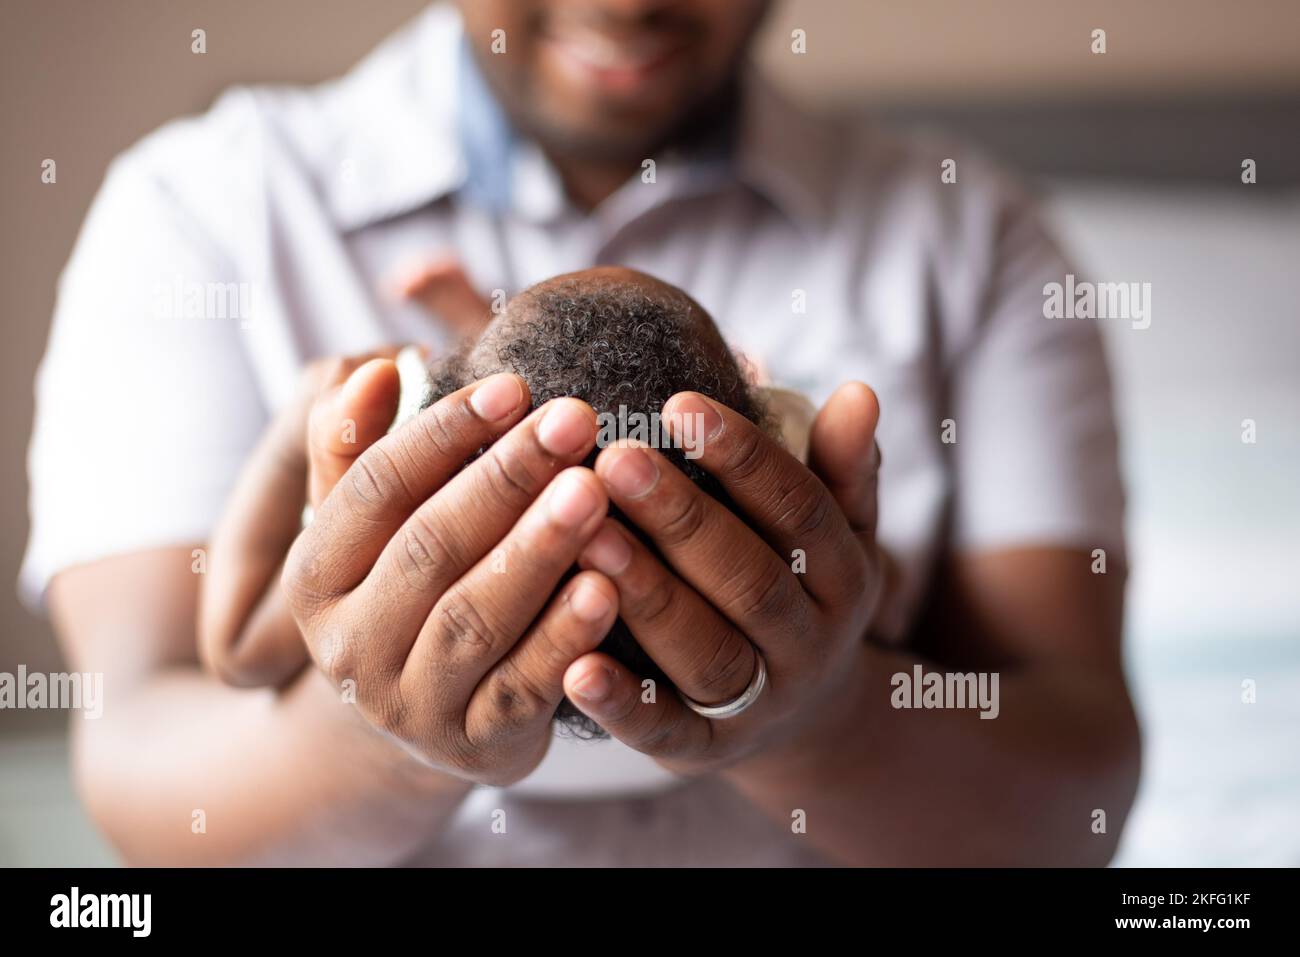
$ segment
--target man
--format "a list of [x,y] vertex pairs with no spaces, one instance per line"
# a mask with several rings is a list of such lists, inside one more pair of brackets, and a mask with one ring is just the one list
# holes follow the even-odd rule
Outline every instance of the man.
[[[1109,858],[1136,788],[1137,734],[1118,654],[1124,567],[1115,445],[1104,361],[1092,326],[1043,319],[1041,287],[1068,271],[1024,197],[976,160],[957,153],[958,183],[941,182],[942,155],[806,116],[782,104],[740,65],[765,4],[724,2],[536,2],[436,8],[338,84],[311,91],[243,91],[147,140],[115,164],[69,266],[40,386],[26,588],[47,601],[77,669],[106,672],[105,718],[77,724],[76,766],[88,807],[129,860],[152,862],[290,861],[528,863],[1101,863]],[[686,393],[665,411],[706,416],[711,428],[700,465],[740,503],[750,525],[726,518],[643,449],[606,449],[585,469],[597,433],[591,408],[564,398],[532,413],[522,380],[504,373],[464,387],[426,410],[412,428],[371,440],[295,541],[307,459],[349,456],[318,433],[302,448],[309,399],[292,386],[305,360],[435,338],[418,305],[385,302],[374,291],[395,282],[456,325],[481,302],[602,261],[628,264],[690,291],[732,342],[821,403],[805,468],[727,407]],[[247,463],[234,508],[266,516],[250,554],[271,574],[284,561],[283,589],[204,598],[203,614],[295,625],[316,664],[276,693],[232,691],[196,669],[197,572],[221,558],[221,506]],[[594,650],[616,611],[636,633],[638,609],[672,636],[701,635],[717,654],[678,670],[680,691],[643,702],[632,673]],[[902,708],[895,679],[918,670],[999,675],[997,710]],[[239,321],[159,319],[158,291],[246,283],[254,302]],[[313,422],[341,406],[382,409],[396,384],[382,360],[339,390],[346,365],[325,370]],[[551,705],[566,696],[612,736],[582,752],[547,746]],[[543,650],[547,681],[529,688],[517,659],[483,710],[467,707],[490,662]],[[611,502],[662,554],[601,548]],[[579,558],[589,567],[539,609],[536,601]],[[522,560],[496,575],[489,560],[498,547]],[[414,264],[419,253],[455,255],[457,266]],[[83,462],[118,463],[86,481]]]

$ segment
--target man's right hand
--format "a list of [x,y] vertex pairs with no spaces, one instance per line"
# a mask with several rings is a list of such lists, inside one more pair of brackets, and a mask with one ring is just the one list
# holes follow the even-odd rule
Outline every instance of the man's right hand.
[[[284,592],[314,661],[337,686],[354,689],[359,710],[372,725],[397,739],[431,766],[476,783],[504,785],[525,777],[547,752],[552,716],[563,696],[563,675],[570,663],[599,646],[617,615],[617,590],[599,573],[584,571],[555,591],[585,545],[602,526],[608,499],[593,472],[577,466],[596,444],[596,416],[589,406],[575,399],[556,399],[530,415],[528,386],[513,374],[498,374],[445,397],[401,428],[375,441],[354,458],[327,437],[341,433],[349,383],[320,397],[311,415],[312,473],[337,473],[335,483],[290,551],[282,577]],[[461,466],[484,446],[488,449],[468,467]]]

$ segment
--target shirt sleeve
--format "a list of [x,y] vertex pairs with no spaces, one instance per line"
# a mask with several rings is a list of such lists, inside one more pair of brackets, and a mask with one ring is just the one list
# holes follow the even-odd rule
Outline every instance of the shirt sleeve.
[[[31,529],[20,577],[20,592],[30,605],[39,607],[50,578],[61,569],[119,553],[206,540],[239,467],[267,418],[245,346],[246,332],[230,297],[240,295],[240,277],[168,188],[165,180],[129,153],[114,163],[88,216],[60,282],[50,339],[36,379],[36,414],[28,459]],[[214,293],[225,305],[213,311]]]
[[1110,379],[1098,320],[1045,318],[1045,284],[1063,282],[1071,269],[1027,195],[1006,192],[991,223],[993,252],[985,296],[971,336],[954,362],[949,379],[956,441],[950,445],[954,477],[953,535],[956,548],[973,549],[1013,545],[1050,544],[1123,551],[1124,501]]

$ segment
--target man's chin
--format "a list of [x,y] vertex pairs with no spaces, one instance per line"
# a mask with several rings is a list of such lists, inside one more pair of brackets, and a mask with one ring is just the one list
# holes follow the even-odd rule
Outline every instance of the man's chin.
[[566,117],[548,116],[530,124],[530,135],[542,145],[547,152],[559,156],[582,157],[585,161],[636,164],[653,153],[668,135],[653,132],[664,124],[639,112],[626,114],[608,109],[599,112],[604,119],[600,125],[592,126],[589,113],[580,121],[568,122]]

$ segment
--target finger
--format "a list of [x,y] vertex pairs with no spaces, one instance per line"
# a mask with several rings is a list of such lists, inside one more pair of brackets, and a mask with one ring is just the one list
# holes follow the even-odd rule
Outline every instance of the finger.
[[837,503],[821,480],[752,422],[727,407],[695,392],[675,394],[665,405],[664,414],[676,440],[689,443],[693,434],[699,456],[695,462],[716,477],[757,530],[785,560],[802,569],[796,579],[818,602],[835,605],[855,600],[865,581],[864,555]]
[[402,298],[416,302],[447,325],[457,334],[463,337],[475,336],[491,320],[491,303],[475,289],[460,263],[453,258],[441,257],[412,269],[400,279],[398,291]]
[[209,666],[228,684],[238,687],[282,687],[301,672],[310,661],[310,653],[283,593],[275,584],[283,567],[280,562],[271,569],[270,582],[254,605],[246,611],[242,627],[225,660],[223,669],[215,656]]
[[198,652],[203,665],[227,683],[241,687],[279,684],[296,673],[309,659],[298,630],[277,586],[279,568],[298,531],[305,487],[307,466],[302,440],[310,397],[306,391],[277,415],[246,461],[209,546],[197,617]]
[[517,375],[502,373],[471,384],[433,404],[401,428],[385,436],[361,454],[321,504],[313,521],[296,540],[286,566],[284,582],[298,618],[311,617],[349,592],[368,574],[394,534],[420,505],[447,482],[475,452],[505,432],[524,414],[528,404],[527,386]]
[[602,643],[618,613],[618,593],[612,583],[596,572],[583,572],[570,581],[551,601],[535,625],[481,681],[471,697],[466,715],[467,740],[489,744],[502,737],[535,734],[550,723],[564,696],[563,676],[570,664]]
[[774,665],[790,660],[790,637],[802,634],[810,603],[789,566],[739,518],[656,451],[640,446],[609,446],[601,452],[595,466],[617,507],[649,537],[670,566],[754,642]]
[[600,526],[608,504],[603,488],[589,469],[577,467],[564,470],[527,510],[492,555],[486,555],[438,598],[407,659],[402,674],[403,697],[428,699],[439,712],[465,714],[465,706],[484,675],[514,647],[552,595],[564,575],[572,568],[581,549]]
[[493,552],[498,560],[507,554],[497,547],[537,498],[563,469],[583,461],[596,442],[596,415],[589,405],[566,397],[546,404],[501,438],[432,497],[421,504],[388,543],[364,581],[347,600],[361,609],[384,608],[390,641],[405,640],[405,645],[387,652],[396,660],[402,660],[440,596],[478,561]]
[[565,692],[576,707],[616,738],[631,747],[671,764],[674,758],[697,757],[708,753],[712,745],[714,732],[708,720],[689,710],[672,690],[646,686],[642,680],[608,655],[594,652],[584,655],[569,666],[564,676]]
[[874,538],[877,520],[877,485],[880,457],[875,437],[880,411],[876,394],[864,383],[850,382],[842,385],[834,392],[814,419],[810,439],[810,466],[820,477],[839,505],[854,532]]
[[344,382],[325,391],[313,404],[308,425],[309,475],[309,502],[317,508],[360,454],[386,434],[395,416],[400,390],[396,362],[386,358],[376,358],[365,363],[350,374]]
[[590,541],[579,557],[579,567],[594,569],[606,575],[618,588],[619,614],[639,645],[683,693],[698,703],[712,705],[734,700],[748,687],[757,668],[757,652],[752,643],[698,593],[667,568],[616,521],[608,518],[599,533]]
[[[419,634],[426,628],[432,609],[452,584],[492,551],[505,557],[502,541],[560,470],[581,461],[596,443],[596,413],[584,402],[565,398],[548,403],[509,432],[416,509],[389,540],[361,583],[337,604],[338,621],[330,630],[308,635],[315,660],[330,677],[354,677],[360,672],[388,677],[402,673]],[[449,614],[459,614],[471,622],[474,609],[462,611],[453,605]],[[462,708],[469,689],[463,689]],[[320,516],[308,532],[321,523]]]

